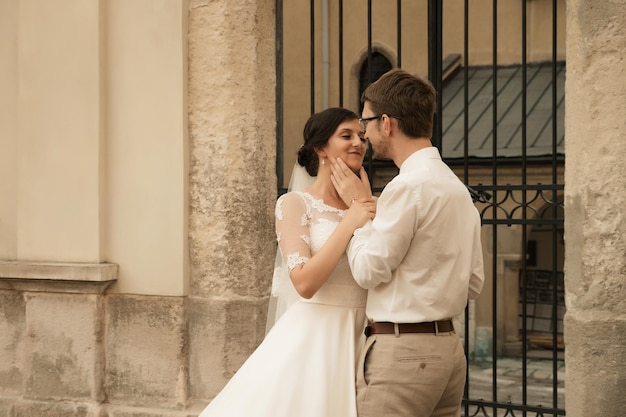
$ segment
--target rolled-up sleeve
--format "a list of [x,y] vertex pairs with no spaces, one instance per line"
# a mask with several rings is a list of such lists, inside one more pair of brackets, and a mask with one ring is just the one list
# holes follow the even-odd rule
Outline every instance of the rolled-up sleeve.
[[363,288],[370,289],[391,280],[393,271],[397,268],[409,249],[414,233],[417,220],[416,196],[400,184],[392,182],[387,185],[377,204],[377,216],[361,228],[356,230],[348,246],[347,254],[352,273],[356,282]]
[[481,226],[480,215],[476,209],[477,220],[475,224],[473,240],[472,260],[471,273],[469,282],[468,295],[468,299],[476,299],[480,294],[482,290],[484,282],[484,272],[483,257],[481,237]]

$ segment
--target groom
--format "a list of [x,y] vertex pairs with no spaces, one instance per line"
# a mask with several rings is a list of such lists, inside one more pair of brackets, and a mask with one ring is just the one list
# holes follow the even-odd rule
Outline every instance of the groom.
[[[359,417],[409,416],[413,417],[460,416],[466,371],[466,359],[460,339],[454,330],[451,319],[464,311],[468,298],[473,299],[479,295],[484,281],[479,215],[465,186],[445,163],[431,141],[437,93],[429,82],[401,70],[392,70],[368,87],[362,95],[363,108],[361,124],[365,137],[370,142],[377,159],[391,159],[399,169],[399,174],[387,184],[378,200],[376,218],[355,231],[347,252],[354,279],[359,285],[369,290],[366,311],[370,323],[366,330],[367,341],[360,359],[357,377],[357,406]],[[344,162],[338,159],[333,167],[333,180],[346,203],[351,202],[358,193],[347,191],[349,181],[355,181]]]

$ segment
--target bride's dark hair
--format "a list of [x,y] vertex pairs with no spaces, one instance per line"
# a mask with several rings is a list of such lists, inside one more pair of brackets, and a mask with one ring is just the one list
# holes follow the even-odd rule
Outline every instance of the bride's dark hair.
[[303,134],[304,143],[298,151],[297,162],[306,169],[307,173],[312,176],[317,176],[319,165],[319,158],[314,150],[324,148],[341,123],[346,121],[358,119],[358,116],[350,110],[337,107],[333,107],[314,114],[308,119],[304,127]]

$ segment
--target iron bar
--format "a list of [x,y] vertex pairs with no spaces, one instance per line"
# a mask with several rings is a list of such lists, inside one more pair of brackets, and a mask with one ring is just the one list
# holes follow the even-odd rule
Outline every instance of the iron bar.
[[276,113],[276,134],[277,138],[276,145],[276,164],[277,186],[277,192],[278,196],[284,193],[285,186],[284,181],[284,124],[284,119],[282,93],[284,89],[284,77],[283,52],[284,48],[283,29],[283,0],[276,0],[276,14],[275,18],[276,26],[276,87],[275,91],[276,97],[275,109]]
[[396,6],[397,10],[397,49],[396,53],[397,57],[397,67],[402,69],[402,10],[402,0],[397,0]]
[[[527,405],[528,395],[527,387],[528,381],[527,358],[528,354],[526,341],[528,340],[527,317],[527,287],[526,283],[527,265],[527,250],[528,246],[527,223],[522,224],[522,237],[523,247],[527,249],[522,254],[520,286],[522,304],[521,308],[522,322],[522,341],[521,345],[522,353],[522,403]],[[521,147],[522,157],[522,169],[521,182],[523,187],[526,186],[527,178],[527,126],[526,122],[527,102],[527,0],[523,0],[522,5],[522,86],[521,118],[522,120],[521,127],[522,143]],[[522,218],[527,220],[527,194],[525,191],[522,195]],[[525,410],[522,416],[526,416]]]
[[[554,277],[552,297],[552,364],[553,382],[552,399],[553,407],[558,407],[558,401],[557,390],[558,374],[557,364],[558,352],[558,306],[559,304],[557,295],[558,291],[558,285],[557,274],[558,270],[557,257],[553,255],[552,260],[553,279]],[[552,28],[552,150],[553,158],[556,153],[557,143],[557,84],[556,80],[557,74],[557,0],[552,0],[552,13],[553,17]],[[558,230],[556,224],[552,226],[552,247],[553,253],[557,253],[558,246],[557,244]],[[552,178],[554,184],[558,182],[556,165],[553,159],[552,170]],[[552,205],[552,217],[557,218],[557,205]],[[555,189],[552,192],[552,200],[557,201],[557,193]]]
[[[463,75],[464,79],[463,98],[463,130],[464,134],[463,139],[464,153],[463,167],[464,179],[464,183],[468,185],[469,179],[469,139],[468,135],[469,115],[469,22],[469,0],[464,0],[464,4],[463,55]],[[470,379],[469,366],[466,369],[466,381],[464,393],[464,399],[469,398]],[[465,311],[465,335],[469,335],[469,304]],[[465,352],[470,352],[469,337],[464,337]],[[482,195],[471,188],[469,189],[476,194],[472,196],[474,201],[481,199]],[[465,416],[469,415],[469,405],[465,400],[463,403]]]
[[310,0],[310,113],[313,114],[315,113],[315,0]]
[[[497,35],[498,12],[497,4],[497,0],[493,0],[492,6],[493,20],[492,32],[493,42],[492,68],[493,73],[492,82],[492,108],[493,112],[492,127],[493,132],[492,177],[493,184],[497,185],[498,181],[497,174],[497,164],[498,160],[497,155],[497,112],[498,94],[497,72],[498,68],[497,64],[498,60],[497,54],[498,50]],[[497,366],[498,362],[497,349],[498,325],[497,321],[498,301],[497,261],[497,256],[492,256],[492,284],[493,288],[492,295],[492,362],[493,366],[492,379],[492,399],[497,402],[498,398],[497,381]],[[497,247],[498,237],[498,226],[494,223],[492,237],[493,247]],[[492,215],[494,219],[498,219],[498,208],[496,203],[492,208]],[[494,189],[493,202],[497,202],[497,190]],[[496,407],[494,404],[493,409],[494,415],[496,412]]]
[[338,66],[339,64],[338,73],[338,85],[339,107],[343,107],[344,92],[343,77],[344,68],[343,67],[343,49],[344,45],[343,32],[343,0],[339,0],[338,5],[338,34],[339,38],[338,57]]
[[535,406],[517,404],[507,403],[500,403],[492,401],[485,401],[487,400],[464,400],[469,406],[476,406],[478,410],[483,409],[484,411],[484,407],[490,407],[494,408],[494,417],[496,416],[496,410],[504,410],[527,411],[534,412],[546,416],[562,416],[566,415],[564,410],[556,408],[551,408],[543,407],[539,405]]

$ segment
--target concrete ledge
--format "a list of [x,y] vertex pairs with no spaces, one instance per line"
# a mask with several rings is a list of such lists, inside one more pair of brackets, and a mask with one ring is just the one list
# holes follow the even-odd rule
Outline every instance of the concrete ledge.
[[11,416],[20,417],[25,416],[65,417],[69,416],[76,417],[102,417],[101,405],[96,403],[77,403],[65,401],[32,401],[21,399],[15,402],[14,414]]
[[99,282],[116,280],[118,273],[118,265],[111,263],[64,263],[42,262],[4,261],[0,261],[0,279],[38,279],[59,280]]
[[0,261],[0,289],[8,289],[26,291],[64,292],[73,293],[103,293],[118,277],[118,265],[111,263],[64,263],[9,261]]
[[14,416],[14,405],[16,401],[16,400],[12,398],[0,397],[0,416],[3,416],[10,417]]
[[181,410],[173,410],[154,408],[150,408],[134,407],[105,404],[104,407],[104,416],[109,417],[197,417],[202,410],[202,408]]
[[197,404],[182,410],[175,410],[159,408],[151,408],[133,407],[117,405],[96,403],[85,403],[66,401],[34,401],[21,398],[19,399],[12,399],[0,397],[0,416],[5,417],[31,416],[60,417],[72,416],[79,417],[197,417],[207,404]]

